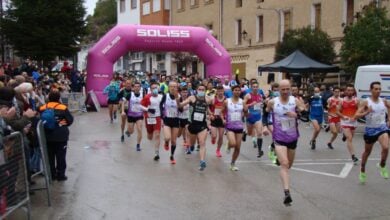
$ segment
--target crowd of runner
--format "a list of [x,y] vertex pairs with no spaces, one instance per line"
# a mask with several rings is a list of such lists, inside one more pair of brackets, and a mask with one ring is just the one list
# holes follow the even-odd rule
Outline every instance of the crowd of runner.
[[[108,97],[109,119],[112,124],[116,118],[119,110],[121,126],[120,137],[121,142],[125,142],[125,136],[129,137],[137,130],[137,139],[136,150],[141,151],[142,132],[145,124],[148,139],[153,143],[155,151],[153,159],[157,162],[160,158],[160,146],[170,153],[170,164],[176,164],[175,153],[177,146],[177,139],[181,137],[187,154],[191,154],[194,150],[199,151],[199,170],[203,171],[207,167],[206,156],[206,139],[210,133],[212,145],[216,145],[215,152],[216,157],[222,157],[221,150],[223,145],[227,154],[231,154],[230,170],[235,171],[239,170],[236,163],[240,153],[241,143],[250,136],[259,159],[264,155],[263,144],[263,136],[271,135],[272,139],[268,152],[268,158],[280,167],[280,174],[285,195],[283,201],[286,206],[291,205],[292,201],[289,189],[289,170],[293,164],[299,137],[298,125],[300,120],[312,122],[313,134],[309,142],[302,141],[301,145],[308,145],[313,150],[317,148],[316,140],[322,128],[326,131],[331,131],[327,147],[334,150],[333,143],[341,131],[353,163],[357,164],[359,160],[355,153],[352,142],[358,119],[364,118],[366,123],[364,136],[365,146],[361,159],[361,171],[358,176],[361,183],[365,183],[367,177],[365,168],[367,160],[375,143],[379,142],[382,149],[381,160],[378,166],[382,178],[388,179],[388,172],[386,165],[389,143],[388,133],[389,129],[388,112],[390,105],[387,100],[380,98],[381,88],[380,82],[372,82],[370,87],[371,97],[363,100],[358,100],[355,96],[356,92],[353,85],[347,85],[343,91],[336,86],[331,90],[321,91],[321,87],[314,87],[312,96],[303,98],[297,85],[291,85],[290,80],[282,80],[278,83],[273,83],[268,91],[261,90],[257,79],[245,80],[239,80],[237,76],[232,80],[223,80],[218,78],[201,80],[198,74],[191,78],[181,77],[171,78],[166,76],[154,77],[139,81],[132,79],[121,79],[117,74],[103,91]],[[163,144],[160,143],[161,129],[163,134]]]

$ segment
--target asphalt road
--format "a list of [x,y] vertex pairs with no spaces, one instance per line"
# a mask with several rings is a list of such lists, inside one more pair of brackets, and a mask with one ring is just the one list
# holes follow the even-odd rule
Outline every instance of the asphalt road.
[[[256,159],[256,150],[252,146],[250,138],[243,145],[237,165],[241,171],[235,172],[229,170],[230,155],[223,152],[223,158],[215,157],[215,146],[211,145],[209,136],[207,142],[207,157],[208,167],[202,173],[198,169],[199,161],[198,154],[185,155],[183,147],[178,147],[176,155],[177,165],[169,164],[169,152],[160,150],[161,161],[153,162],[154,150],[151,143],[144,138],[141,145],[143,151],[137,152],[135,148],[135,135],[120,143],[119,122],[109,123],[106,109],[99,113],[86,113],[77,116],[74,124],[71,128],[71,135],[68,151],[68,181],[52,183],[53,207],[47,207],[45,192],[37,192],[31,197],[32,209],[32,219],[81,219],[85,220],[108,219],[243,219],[317,219],[390,219],[390,180],[383,180],[375,166],[381,153],[377,144],[367,165],[367,184],[361,185],[358,180],[359,166],[352,166],[345,144],[341,140],[341,136],[335,141],[334,150],[327,149],[326,144],[330,134],[322,132],[317,142],[317,147],[315,151],[310,150],[309,141],[312,130],[307,124],[300,124],[301,137],[296,155],[296,162],[291,173],[291,193],[294,201],[292,207],[285,207],[282,202],[283,194],[278,168],[270,163],[266,156],[260,159]],[[359,160],[363,147],[363,139],[361,134],[357,134],[354,141]],[[25,219],[20,211],[8,219]],[[266,147],[271,141],[267,136],[264,140]]]

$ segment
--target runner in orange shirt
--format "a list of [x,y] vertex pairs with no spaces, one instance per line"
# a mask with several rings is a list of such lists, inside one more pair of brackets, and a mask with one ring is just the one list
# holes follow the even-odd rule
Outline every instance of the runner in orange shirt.
[[337,106],[339,106],[342,100],[340,97],[340,88],[336,86],[333,90],[333,96],[331,97],[327,100],[328,110],[328,121],[332,135],[330,140],[327,145],[329,149],[334,149],[332,145],[332,144],[337,137],[338,133],[340,130],[340,117],[337,113]]

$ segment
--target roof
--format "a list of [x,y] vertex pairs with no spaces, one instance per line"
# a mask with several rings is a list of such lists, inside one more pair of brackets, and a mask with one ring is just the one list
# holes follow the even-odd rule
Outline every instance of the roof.
[[339,68],[336,66],[324,64],[316,61],[303,54],[300,50],[297,50],[285,58],[277,62],[265,65],[259,66],[258,69],[259,72],[266,71],[273,71],[293,73],[305,73],[328,72],[338,72]]

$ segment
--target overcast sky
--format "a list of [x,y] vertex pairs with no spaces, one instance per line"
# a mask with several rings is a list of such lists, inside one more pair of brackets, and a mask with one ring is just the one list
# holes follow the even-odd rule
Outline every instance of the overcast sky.
[[84,3],[87,10],[87,14],[88,14],[92,15],[95,7],[96,6],[96,2],[99,0],[85,0],[85,3]]

